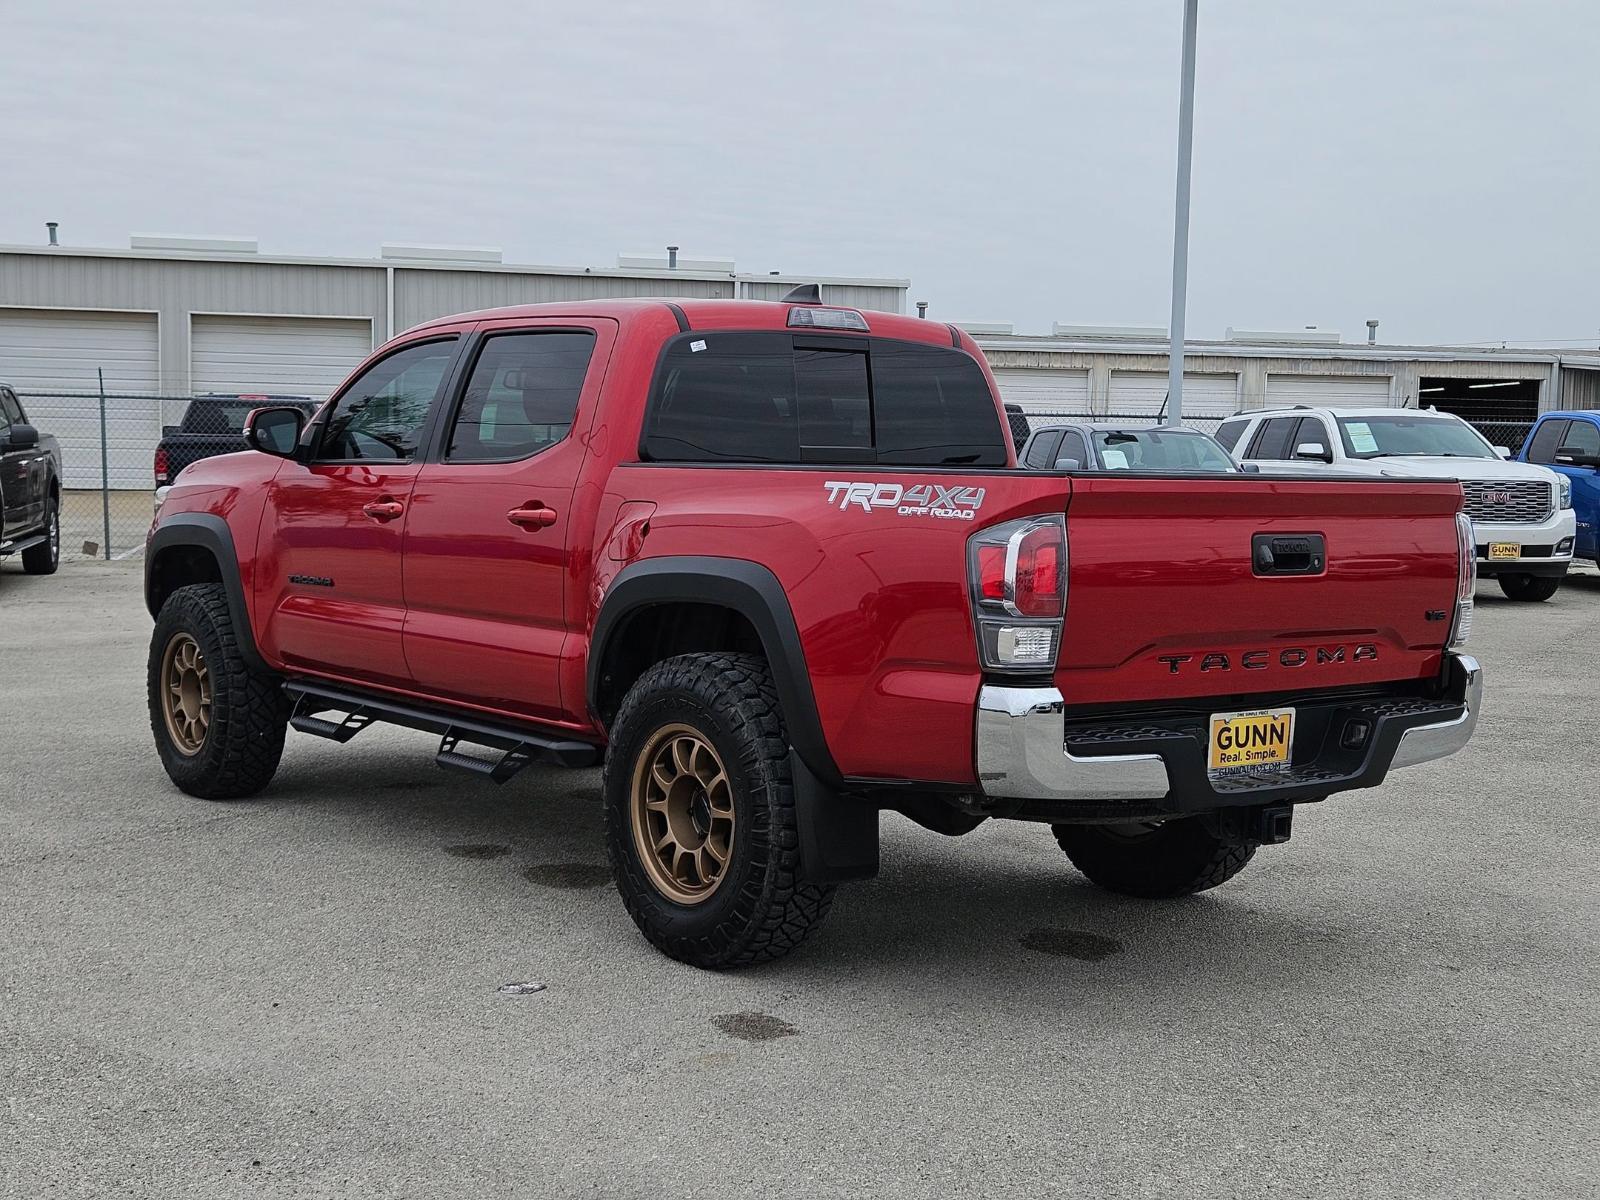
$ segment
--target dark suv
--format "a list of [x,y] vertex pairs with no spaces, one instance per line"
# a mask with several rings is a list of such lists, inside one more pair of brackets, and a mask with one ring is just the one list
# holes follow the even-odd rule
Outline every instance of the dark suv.
[[0,557],[20,552],[25,571],[31,574],[54,574],[59,561],[60,534],[59,523],[61,461],[56,438],[39,432],[29,421],[15,392],[8,386],[0,385]]

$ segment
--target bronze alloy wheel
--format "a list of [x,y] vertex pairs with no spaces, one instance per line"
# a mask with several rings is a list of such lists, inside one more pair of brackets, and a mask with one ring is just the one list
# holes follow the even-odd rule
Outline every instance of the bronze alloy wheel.
[[161,670],[161,702],[167,730],[173,747],[186,757],[196,756],[204,746],[211,719],[212,689],[208,668],[197,642],[190,633],[179,631],[170,638],[163,652]]
[[636,761],[631,782],[632,831],[638,856],[656,889],[670,900],[683,905],[695,905],[710,898],[724,878],[731,858],[735,828],[735,815],[729,778],[718,754],[704,735],[687,724],[669,724],[654,732]]

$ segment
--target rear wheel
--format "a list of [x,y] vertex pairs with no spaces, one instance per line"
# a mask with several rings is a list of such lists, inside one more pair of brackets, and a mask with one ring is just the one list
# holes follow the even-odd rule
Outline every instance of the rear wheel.
[[1146,898],[1172,898],[1190,895],[1222,884],[1239,872],[1249,862],[1258,845],[1253,840],[1219,837],[1200,816],[1151,823],[1112,825],[1059,824],[1052,827],[1057,841],[1075,867],[1095,884],[1112,892]]
[[1513,573],[1498,575],[1498,582],[1504,594],[1513,601],[1536,602],[1549,600],[1557,593],[1562,581],[1561,577],[1535,576],[1523,573]]
[[51,496],[46,499],[45,520],[45,541],[22,552],[21,559],[25,573],[35,575],[47,575],[55,573],[59,564],[60,544],[59,508],[57,497]]
[[151,724],[159,756],[170,778],[186,794],[223,801],[252,795],[266,786],[276,771],[285,739],[288,709],[277,677],[252,668],[240,652],[223,586],[209,583],[178,588],[162,605],[152,637],[146,677]]
[[787,739],[774,686],[765,660],[742,654],[691,654],[669,659],[650,668],[629,691],[612,725],[603,784],[607,849],[620,894],[636,926],[661,952],[693,966],[716,969],[749,965],[781,957],[800,945],[826,917],[835,888],[803,882]]

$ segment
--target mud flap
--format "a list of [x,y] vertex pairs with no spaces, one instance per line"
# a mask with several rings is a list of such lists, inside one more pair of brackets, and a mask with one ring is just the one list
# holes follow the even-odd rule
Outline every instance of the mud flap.
[[874,878],[879,870],[879,811],[871,802],[839,795],[816,777],[792,749],[789,754],[803,870],[809,882],[832,883]]

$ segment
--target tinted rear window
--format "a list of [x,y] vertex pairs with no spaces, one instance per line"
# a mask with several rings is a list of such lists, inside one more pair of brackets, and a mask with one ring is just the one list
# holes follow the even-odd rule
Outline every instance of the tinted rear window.
[[823,339],[786,333],[705,331],[681,335],[668,344],[658,371],[644,434],[644,455],[657,461],[864,462],[918,466],[956,464],[999,466],[1006,462],[1006,441],[992,394],[978,362],[959,350],[874,338]]

